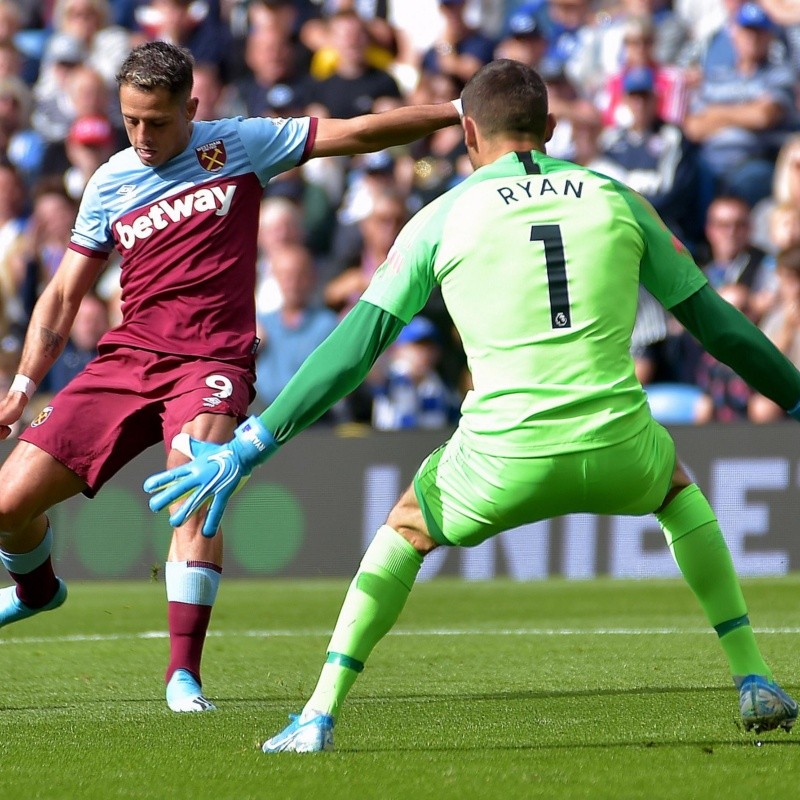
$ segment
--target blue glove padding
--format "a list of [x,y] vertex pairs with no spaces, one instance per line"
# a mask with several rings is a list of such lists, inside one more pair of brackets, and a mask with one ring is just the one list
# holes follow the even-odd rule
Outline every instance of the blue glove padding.
[[231,441],[222,445],[204,442],[189,437],[189,454],[193,460],[185,464],[149,477],[142,486],[147,493],[154,493],[149,502],[150,509],[157,512],[184,496],[189,496],[169,518],[172,527],[179,527],[205,503],[211,502],[202,530],[204,536],[213,538],[218,528],[228,500],[254,467],[272,455],[279,448],[274,438],[258,417],[254,415],[237,428]]
[[793,408],[788,410],[787,414],[796,420],[800,421],[800,400]]

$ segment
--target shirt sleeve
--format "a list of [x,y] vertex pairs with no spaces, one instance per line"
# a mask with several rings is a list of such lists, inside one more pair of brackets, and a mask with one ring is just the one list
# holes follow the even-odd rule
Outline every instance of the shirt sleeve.
[[266,185],[271,178],[298,165],[308,158],[313,144],[316,127],[316,119],[311,117],[291,118],[269,118],[255,117],[240,120],[238,128],[239,135],[257,176],[262,185]]
[[620,184],[620,190],[638,224],[642,234],[644,247],[641,259],[640,274],[641,283],[665,308],[670,309],[696,292],[707,283],[707,279],[683,244],[667,227],[649,202],[637,193]]
[[100,195],[95,178],[91,178],[84,191],[70,241],[70,248],[88,256],[106,257],[114,247],[110,221],[100,199]]
[[794,408],[800,399],[800,372],[749,319],[718,295],[714,289],[707,285],[671,309],[673,314],[698,340],[710,354],[719,361],[728,365],[753,388],[787,410]]
[[376,271],[362,297],[366,301],[387,311],[407,323],[420,311],[427,301],[436,283],[434,268],[438,247],[438,203],[434,201],[416,214],[400,232],[385,261]]

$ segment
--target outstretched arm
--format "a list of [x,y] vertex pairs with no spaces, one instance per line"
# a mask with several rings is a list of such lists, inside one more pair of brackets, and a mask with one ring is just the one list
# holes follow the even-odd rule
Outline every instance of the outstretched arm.
[[707,285],[670,310],[675,316],[698,340],[710,354],[719,361],[728,365],[753,388],[773,401],[800,420],[800,372],[761,331],[742,313],[723,299],[714,289]]
[[457,101],[437,104],[428,104],[407,106],[375,114],[367,114],[348,119],[319,118],[315,138],[310,157],[349,155],[375,151],[389,147],[408,143],[427,136],[440,128],[459,123],[460,118]]

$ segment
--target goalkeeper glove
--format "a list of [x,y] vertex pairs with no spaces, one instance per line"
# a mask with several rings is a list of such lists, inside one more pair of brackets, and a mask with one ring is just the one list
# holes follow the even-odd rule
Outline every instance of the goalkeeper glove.
[[278,448],[277,442],[256,415],[248,419],[235,430],[233,439],[222,445],[204,442],[180,433],[173,441],[173,446],[192,457],[192,461],[149,477],[144,483],[143,489],[152,495],[149,501],[150,509],[157,512],[179,499],[188,496],[175,512],[170,515],[169,522],[174,527],[179,527],[202,506],[210,500],[210,506],[201,531],[205,537],[214,537],[218,528],[228,500],[256,466],[271,456]]

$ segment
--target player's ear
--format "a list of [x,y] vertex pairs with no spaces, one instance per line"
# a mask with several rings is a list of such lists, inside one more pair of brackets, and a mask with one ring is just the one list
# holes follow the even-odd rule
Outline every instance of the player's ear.
[[556,118],[552,113],[548,113],[545,131],[544,142],[548,142],[552,138],[556,124]]
[[193,120],[196,114],[199,103],[199,99],[195,97],[189,97],[186,103],[185,110],[185,116],[188,122],[189,121]]
[[462,120],[462,126],[464,131],[465,143],[468,149],[477,150],[478,148],[477,127],[473,119],[468,116],[464,116]]

